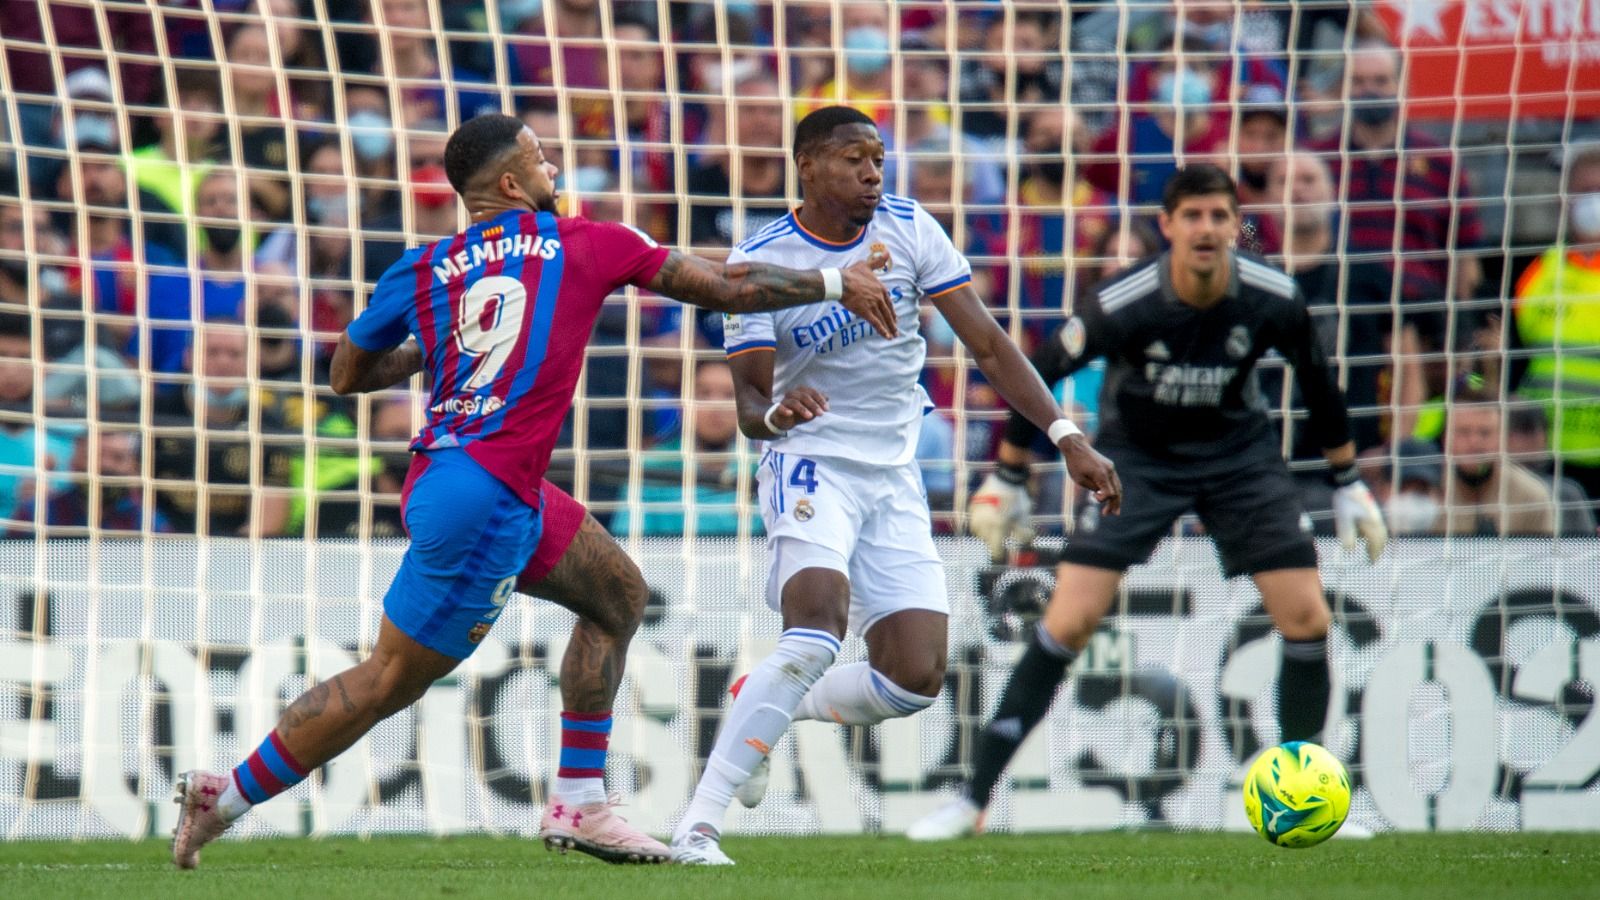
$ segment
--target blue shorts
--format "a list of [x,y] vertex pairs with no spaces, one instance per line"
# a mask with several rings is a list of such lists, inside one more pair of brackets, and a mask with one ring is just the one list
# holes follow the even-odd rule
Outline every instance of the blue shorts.
[[403,632],[426,647],[460,660],[470,656],[499,616],[528,560],[539,543],[542,522],[540,511],[527,506],[516,493],[460,449],[448,449],[416,455],[402,494],[402,516],[412,541],[384,600],[385,615]]

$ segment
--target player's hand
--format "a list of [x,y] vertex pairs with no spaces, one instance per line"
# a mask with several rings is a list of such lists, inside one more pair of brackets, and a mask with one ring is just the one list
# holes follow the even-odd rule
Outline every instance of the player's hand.
[[1030,520],[1032,505],[1024,477],[1022,482],[1007,481],[998,474],[990,473],[968,501],[968,528],[970,533],[984,541],[988,548],[993,562],[998,563],[1005,561],[1007,537],[1012,538],[1025,545],[1036,536]]
[[864,319],[883,337],[890,338],[897,336],[897,316],[887,291],[875,271],[888,263],[888,254],[880,251],[842,270],[843,290],[840,304],[856,315]]
[[1365,542],[1369,559],[1374,562],[1380,557],[1388,539],[1388,532],[1382,513],[1366,485],[1359,480],[1335,489],[1332,500],[1337,535],[1345,550],[1355,549],[1358,536]]
[[777,426],[779,431],[787,431],[802,423],[811,421],[828,410],[828,402],[826,396],[814,389],[807,387],[795,387],[787,392],[777,404],[770,417],[772,424]]
[[1122,487],[1113,462],[1093,448],[1086,437],[1081,434],[1073,434],[1063,439],[1059,446],[1064,458],[1068,474],[1076,484],[1091,492],[1095,500],[1100,503],[1103,513],[1114,515],[1119,513],[1122,496]]

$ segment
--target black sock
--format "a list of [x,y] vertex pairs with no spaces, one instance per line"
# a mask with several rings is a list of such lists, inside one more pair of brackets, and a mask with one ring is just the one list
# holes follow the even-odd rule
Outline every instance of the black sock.
[[1282,741],[1314,740],[1323,729],[1328,709],[1331,686],[1325,638],[1306,641],[1283,640],[1278,689],[1278,716]]
[[1035,631],[1024,653],[1012,673],[993,717],[977,737],[973,778],[967,790],[967,796],[981,808],[986,808],[996,785],[1018,747],[1049,711],[1056,691],[1076,653],[1058,643],[1045,632],[1041,624]]

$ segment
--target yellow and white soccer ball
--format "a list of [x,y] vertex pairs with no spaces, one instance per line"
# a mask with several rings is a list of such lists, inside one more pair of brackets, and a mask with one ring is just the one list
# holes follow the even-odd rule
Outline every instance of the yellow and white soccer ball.
[[1351,798],[1349,773],[1336,757],[1320,745],[1294,740],[1265,750],[1249,769],[1244,782],[1243,792],[1246,814],[1254,829],[1270,842],[1281,847],[1302,848],[1319,844],[1335,834],[1347,819]]

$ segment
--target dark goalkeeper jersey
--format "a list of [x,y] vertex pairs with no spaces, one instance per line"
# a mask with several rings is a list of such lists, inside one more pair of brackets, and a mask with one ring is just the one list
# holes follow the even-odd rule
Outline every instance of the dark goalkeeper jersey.
[[[1253,254],[1235,253],[1227,295],[1210,309],[1199,309],[1179,301],[1172,289],[1168,254],[1148,258],[1097,286],[1075,304],[1075,314],[1035,352],[1032,361],[1046,382],[1052,384],[1100,356],[1108,365],[1101,397],[1099,445],[1131,445],[1179,461],[1209,461],[1273,445],[1271,429],[1255,377],[1255,363],[1273,348],[1292,366],[1310,415],[1313,434],[1322,448],[1338,447],[1350,439],[1346,407],[1314,330],[1307,306],[1293,279]],[[1013,410],[1007,426],[1006,440],[1018,446],[1029,447],[1039,432],[1029,421]]]

